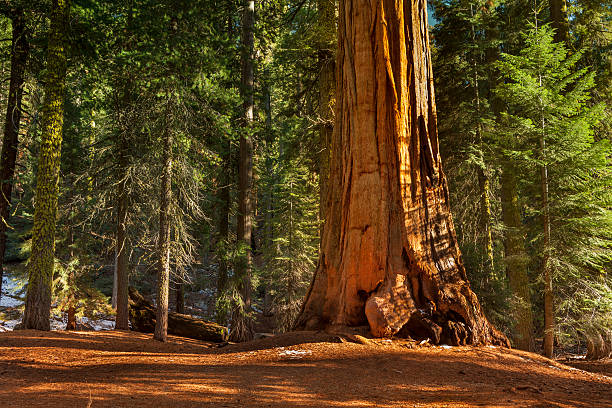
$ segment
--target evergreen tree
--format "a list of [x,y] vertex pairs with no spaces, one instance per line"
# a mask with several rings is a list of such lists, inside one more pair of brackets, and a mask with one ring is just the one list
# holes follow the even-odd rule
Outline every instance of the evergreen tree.
[[45,100],[42,112],[43,116],[41,149],[38,162],[34,220],[32,235],[32,251],[28,264],[28,289],[23,324],[24,329],[50,330],[49,320],[53,279],[55,244],[55,230],[57,210],[58,187],[64,114],[63,110],[66,69],[66,39],[70,6],[69,0],[52,0],[51,22],[47,55],[47,74],[45,86]]
[[[546,26],[532,28],[525,36],[526,47],[517,55],[504,54],[498,67],[507,80],[495,90],[508,109],[499,124],[501,130],[514,136],[517,142],[514,149],[505,149],[506,159],[522,165],[527,170],[521,175],[539,188],[526,189],[533,197],[537,197],[540,204],[529,208],[530,214],[539,216],[539,222],[533,223],[531,229],[536,228],[541,276],[544,286],[546,313],[552,314],[552,294],[563,290],[565,296],[574,297],[563,288],[553,290],[553,282],[568,284],[568,275],[580,276],[583,281],[603,280],[603,284],[607,285],[603,271],[609,259],[604,254],[609,244],[610,213],[607,207],[611,199],[610,192],[603,187],[610,183],[609,161],[610,148],[607,141],[594,141],[593,129],[601,118],[603,106],[588,106],[591,90],[594,84],[594,75],[585,69],[575,69],[581,53],[568,56],[564,44],[554,42],[552,29]],[[545,345],[546,354],[552,356],[553,317],[549,315],[546,319],[545,333],[548,338]]]

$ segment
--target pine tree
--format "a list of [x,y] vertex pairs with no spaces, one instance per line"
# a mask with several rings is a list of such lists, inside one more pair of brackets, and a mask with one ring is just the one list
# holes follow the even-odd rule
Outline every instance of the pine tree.
[[[509,159],[519,160],[528,170],[522,175],[541,187],[528,189],[538,200],[540,204],[531,208],[531,212],[540,217],[537,235],[539,245],[541,278],[544,284],[545,304],[545,354],[552,357],[554,333],[553,294],[560,291],[554,289],[553,282],[561,282],[572,269],[582,270],[582,278],[587,279],[595,271],[601,271],[605,263],[600,257],[601,249],[610,243],[605,234],[609,229],[609,211],[605,207],[611,196],[602,190],[602,182],[609,181],[606,156],[610,150],[606,141],[594,142],[593,129],[601,117],[603,106],[589,106],[590,91],[594,84],[594,74],[575,67],[581,53],[568,56],[564,44],[554,42],[553,33],[549,26],[534,27],[525,34],[525,48],[517,55],[504,54],[498,67],[508,81],[498,86],[496,93],[507,104],[508,111],[499,125],[501,130],[513,134],[518,142],[515,149],[506,151]],[[570,227],[576,223],[584,226],[595,219],[599,220],[589,228],[578,229]],[[579,251],[584,257],[576,257],[576,250],[588,243],[588,251]],[[582,201],[580,207],[575,204],[579,196]]]

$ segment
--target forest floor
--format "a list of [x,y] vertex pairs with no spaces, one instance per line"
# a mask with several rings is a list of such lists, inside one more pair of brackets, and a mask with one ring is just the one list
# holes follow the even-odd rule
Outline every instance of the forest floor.
[[531,353],[492,347],[418,347],[402,341],[371,340],[364,344],[341,342],[339,337],[309,332],[292,333],[220,348],[213,344],[171,336],[167,343],[154,342],[148,334],[117,331],[83,332],[58,332],[16,331],[0,333],[0,406],[21,407],[271,407],[561,407],[612,407],[612,377],[575,369]]

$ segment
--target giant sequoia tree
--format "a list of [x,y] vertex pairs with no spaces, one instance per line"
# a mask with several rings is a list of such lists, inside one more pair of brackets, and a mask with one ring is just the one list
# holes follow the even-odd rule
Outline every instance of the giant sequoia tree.
[[386,336],[399,333],[419,338],[429,337],[434,343],[465,344],[494,343],[508,345],[507,339],[490,325],[469,285],[456,239],[448,202],[448,189],[439,154],[431,61],[428,43],[426,0],[378,1],[342,0],[339,9],[337,68],[337,99],[326,222],[323,233],[319,266],[296,327],[306,329],[334,326],[355,326],[368,324],[374,336]]

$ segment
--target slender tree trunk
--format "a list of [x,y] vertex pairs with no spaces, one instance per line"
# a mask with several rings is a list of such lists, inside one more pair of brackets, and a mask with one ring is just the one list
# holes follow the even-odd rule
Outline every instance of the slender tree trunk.
[[[541,162],[540,169],[541,206],[542,216],[543,240],[543,254],[541,266],[541,274],[544,284],[544,355],[549,358],[553,358],[554,336],[554,325],[553,291],[551,271],[550,267],[551,233],[550,211],[548,197],[549,184],[547,164],[546,145],[546,129],[543,100],[540,94],[539,101],[540,114],[539,157]],[[538,12],[534,10],[535,29],[538,30]],[[542,80],[543,74],[538,72],[539,88],[542,89]]]
[[41,146],[39,155],[35,201],[34,223],[32,233],[31,255],[28,264],[28,287],[23,320],[23,329],[50,330],[50,312],[54,266],[55,234],[62,135],[64,112],[63,108],[66,70],[66,53],[65,44],[67,35],[69,10],[69,0],[52,0],[51,22],[47,55],[47,75],[44,87],[45,93],[45,100],[42,110],[43,117]]
[[564,42],[568,46],[570,46],[569,29],[569,23],[567,11],[567,0],[549,0],[550,19],[551,19],[552,26],[555,30],[554,39],[555,42]]
[[217,297],[222,296],[227,289],[228,277],[228,267],[226,258],[227,254],[227,245],[229,237],[229,219],[231,203],[230,188],[231,158],[230,147],[230,143],[226,143],[225,150],[221,154],[223,167],[219,177],[218,201],[220,200],[218,226],[219,236],[218,240],[219,252],[219,270],[217,282]]
[[[265,193],[265,208],[263,226],[263,240],[262,247],[268,250],[272,247],[274,238],[272,221],[273,213],[273,190],[272,185]],[[272,125],[271,96],[268,70],[266,67],[265,74],[266,79],[265,88],[265,102],[264,107],[266,118],[266,135],[265,142],[269,150],[273,145],[275,137]],[[265,160],[266,174],[274,179],[273,158],[268,156]]]
[[[478,182],[479,188],[480,222],[484,236],[484,247],[486,256],[485,258],[484,267],[487,278],[493,278],[494,257],[493,250],[493,244],[491,230],[491,210],[489,196],[489,180],[486,171],[486,165],[483,151],[482,128],[482,124],[478,121],[476,129],[476,143],[478,147],[480,162],[477,166]],[[475,56],[473,58],[473,74],[474,102],[477,119],[480,120],[481,114],[478,72],[479,62]],[[475,48],[477,47],[475,29],[473,23],[471,29],[472,41]],[[471,15],[474,19],[473,5],[470,5]]]
[[491,228],[491,206],[489,197],[490,181],[488,176],[483,168],[479,167],[477,171],[478,175],[480,202],[481,228],[484,235],[484,248],[486,255],[484,269],[489,279],[494,278],[494,263],[493,242]]
[[236,269],[236,276],[243,304],[234,314],[232,331],[229,337],[235,341],[249,341],[253,335],[252,321],[249,315],[251,308],[251,279],[252,253],[251,249],[253,210],[252,201],[253,173],[253,142],[251,132],[253,117],[254,101],[253,97],[254,87],[253,61],[254,43],[254,0],[246,0],[242,20],[242,83],[244,118],[244,126],[240,141],[239,178],[239,208],[237,220],[237,241],[239,246],[244,253],[237,262]]
[[116,249],[117,253],[116,264],[117,285],[116,296],[116,309],[115,328],[122,330],[129,330],[128,288],[129,281],[128,258],[127,222],[128,216],[128,198],[127,183],[129,162],[126,135],[119,135],[118,148],[119,152],[118,161],[119,182],[117,186],[117,216],[116,239]]
[[161,186],[160,201],[159,242],[158,240],[159,260],[158,283],[156,321],[154,335],[154,339],[165,342],[167,340],[168,318],[169,281],[170,271],[170,213],[172,173],[172,135],[170,131],[166,129],[166,134],[164,139],[162,181]]
[[11,14],[12,26],[11,67],[7,108],[5,120],[2,149],[0,156],[0,300],[2,296],[2,284],[4,257],[6,249],[7,237],[6,232],[8,225],[13,184],[18,146],[18,140],[21,116],[21,104],[22,100],[25,68],[29,51],[24,12],[20,9]]
[[516,302],[513,313],[515,323],[513,329],[513,343],[516,348],[528,351],[534,351],[533,322],[531,299],[529,287],[529,279],[527,273],[527,266],[529,259],[525,249],[525,236],[520,216],[517,187],[516,172],[512,164],[504,163],[502,173],[501,183],[502,215],[505,232],[504,244],[506,269],[510,288]]
[[434,343],[461,344],[507,344],[507,339],[490,325],[469,285],[458,247],[448,203],[448,190],[439,155],[431,60],[428,43],[426,2],[422,0],[390,1],[343,0],[340,5],[337,63],[337,104],[332,151],[328,208],[318,269],[295,327],[302,329],[368,325],[374,336],[389,336],[398,333],[418,338],[429,338]]
[[114,255],[113,277],[113,288],[111,300],[111,304],[112,308],[116,311],[117,307],[117,290],[118,282],[117,267],[118,255],[117,248],[115,248]]
[[329,182],[329,176],[331,145],[333,131],[335,79],[335,68],[336,22],[336,13],[335,0],[317,0],[318,17],[317,24],[318,59],[320,67],[319,80],[319,119],[321,123],[319,131],[319,183],[320,195],[319,216],[321,220],[325,220],[325,216],[327,193]]
[[[132,81],[131,74],[125,69],[119,72],[121,76],[120,80],[124,80],[123,93],[117,106],[119,130],[115,144],[117,163],[116,211],[117,215],[116,238],[116,268],[117,282],[116,295],[117,303],[116,308],[115,329],[124,330],[129,330],[129,297],[128,293],[129,279],[129,253],[127,227],[128,220],[129,200],[128,184],[130,160],[130,136],[132,132],[132,118],[130,114],[132,99]],[[124,34],[124,48],[130,51],[133,20],[132,10],[133,2],[129,1],[126,28]]]
[[[226,141],[225,146],[220,146],[220,155],[222,162],[222,168],[219,177],[219,187],[217,191],[217,198],[220,203],[219,209],[217,251],[219,266],[217,281],[217,299],[223,296],[227,290],[228,278],[228,271],[227,254],[229,239],[229,221],[231,205],[231,198],[230,189],[232,168],[232,164],[231,142]],[[228,38],[233,38],[234,22],[235,13],[233,0],[226,1],[227,31]],[[216,318],[218,323],[225,325],[227,322],[226,310],[217,308]]]
[[544,130],[544,118],[542,114],[541,126],[542,130],[539,142],[540,142],[541,159],[544,164],[540,165],[541,175],[540,187],[541,187],[542,224],[544,232],[543,247],[542,270],[541,274],[544,282],[544,353],[546,357],[553,358],[554,335],[555,323],[554,324],[553,290],[550,263],[551,226],[548,193],[549,185],[547,165],[545,163],[546,158],[545,151],[546,148]]

